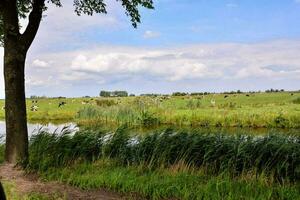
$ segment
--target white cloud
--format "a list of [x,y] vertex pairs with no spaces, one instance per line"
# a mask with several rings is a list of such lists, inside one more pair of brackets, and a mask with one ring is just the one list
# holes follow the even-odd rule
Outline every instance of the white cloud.
[[[127,20],[128,20],[120,3],[115,1],[109,2],[107,6],[108,14],[95,14],[91,16],[84,15],[80,16],[76,15],[72,1],[64,1],[62,7],[57,7],[48,3],[48,9],[44,12],[44,16],[42,20],[36,37],[30,50],[31,53],[38,54],[47,51],[59,51],[68,48],[70,49],[93,44],[88,34],[93,34],[96,32],[115,31],[124,28],[124,24],[130,26]],[[21,23],[23,31],[27,25],[27,21],[23,20],[22,19]]]
[[158,32],[153,31],[149,30],[148,30],[144,32],[143,37],[146,39],[150,39],[160,37],[161,34]]
[[77,56],[72,61],[71,68],[73,71],[77,71],[91,73],[95,73],[100,75],[109,77],[114,75],[121,76],[142,76],[155,78],[159,78],[163,80],[175,81],[187,79],[192,79],[204,77],[219,77],[221,74],[213,69],[208,69],[208,67],[200,61],[186,57],[180,52],[168,50],[162,50],[158,51],[154,50],[143,50],[135,49],[128,52],[125,47],[123,50],[115,50],[105,53],[99,50],[83,52]]
[[81,83],[85,81],[102,83],[115,82],[120,82],[138,77],[146,80],[167,81],[175,82],[188,80],[219,79],[225,80],[230,79],[261,78],[277,78],[286,79],[293,78],[300,79],[300,41],[275,41],[255,44],[216,44],[196,45],[173,48],[167,48],[153,49],[138,47],[114,46],[115,47],[101,46],[91,49],[66,52],[58,54],[48,54],[42,55],[39,59],[46,63],[52,61],[51,68],[47,68],[47,71],[37,72],[29,71],[35,76],[41,78],[46,74],[57,78],[55,79],[62,84],[66,81],[74,83],[79,82]]
[[49,66],[50,65],[46,62],[38,59],[35,59],[32,64],[32,65],[36,67],[45,68]]
[[[273,86],[275,80],[279,80],[280,85],[277,87],[298,87],[295,82],[300,82],[300,41],[297,40],[293,41],[277,41],[248,44],[231,43],[194,45],[169,48],[151,48],[120,46],[99,46],[94,48],[62,52],[58,54],[56,53],[46,53],[38,55],[29,55],[26,65],[26,85],[27,91],[31,94],[38,94],[47,91],[46,95],[50,95],[54,93],[60,95],[64,95],[63,88],[68,92],[86,93],[92,87],[99,89],[112,84],[118,84],[118,89],[133,81],[136,85],[131,85],[141,89],[148,83],[152,83],[154,92],[163,88],[159,87],[153,85],[167,84],[169,88],[187,88],[186,84],[193,83],[191,87],[196,87],[197,84],[208,84],[201,89],[205,89],[214,86],[218,81],[220,85],[219,88],[226,88],[228,83],[235,82],[236,87],[243,90],[242,83],[248,82],[253,89],[265,87],[258,80],[262,80],[271,84],[268,88]],[[0,76],[0,89],[3,97],[4,93],[3,78],[4,77]],[[43,67],[42,70],[37,69],[35,66]],[[0,52],[3,56],[3,47]],[[81,87],[81,91],[75,88]]]

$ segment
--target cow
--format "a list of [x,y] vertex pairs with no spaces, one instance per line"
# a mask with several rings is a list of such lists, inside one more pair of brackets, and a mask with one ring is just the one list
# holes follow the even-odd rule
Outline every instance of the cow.
[[61,103],[60,101],[58,106],[60,109],[60,107],[65,105],[67,103],[63,101]]
[[32,105],[30,109],[32,111],[38,111],[38,108],[40,108],[36,105]]

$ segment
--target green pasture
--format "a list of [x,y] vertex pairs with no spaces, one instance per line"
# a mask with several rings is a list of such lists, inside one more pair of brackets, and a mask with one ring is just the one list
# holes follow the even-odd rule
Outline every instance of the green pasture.
[[[54,122],[69,121],[74,121],[80,124],[85,125],[109,123],[119,125],[123,124],[148,126],[155,125],[182,125],[212,127],[257,127],[296,128],[300,128],[300,93],[281,92],[277,93],[226,94],[213,94],[201,96],[190,96],[176,97],[172,96],[166,97],[161,96],[155,97],[119,97],[103,98],[99,97],[83,98],[68,98],[64,99],[52,98],[36,99],[38,103],[33,103],[34,99],[27,99],[27,111],[29,121],[50,121]],[[31,111],[32,105],[38,105],[37,111]],[[4,110],[0,110],[0,118],[4,119]],[[58,107],[60,102],[67,102],[64,106]],[[1,100],[0,106],[4,106],[4,100]]]

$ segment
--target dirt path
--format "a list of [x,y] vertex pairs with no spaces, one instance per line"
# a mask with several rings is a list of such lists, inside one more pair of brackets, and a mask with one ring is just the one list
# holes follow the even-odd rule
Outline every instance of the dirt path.
[[50,197],[54,195],[64,196],[63,197],[69,200],[117,200],[124,199],[122,196],[103,190],[84,191],[79,189],[59,183],[55,182],[44,182],[40,181],[36,175],[27,175],[21,170],[14,168],[12,165],[6,164],[0,166],[0,180],[8,181],[14,183],[16,188],[16,192],[20,195],[27,194],[33,192],[46,195]]

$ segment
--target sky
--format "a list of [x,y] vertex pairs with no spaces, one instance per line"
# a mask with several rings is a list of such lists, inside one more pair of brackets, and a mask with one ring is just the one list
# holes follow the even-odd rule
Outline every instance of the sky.
[[[154,0],[155,10],[141,9],[142,23],[134,30],[119,1],[106,0],[108,7],[108,15],[76,16],[71,1],[62,0],[63,8],[58,8],[50,5],[44,16],[37,35],[27,55],[26,66],[26,96],[37,95],[77,97],[86,95],[93,96],[99,95],[100,90],[125,90],[131,93],[139,94],[144,93],[171,93],[176,91],[189,92],[199,92],[203,91],[218,92],[235,90],[250,91],[274,88],[289,90],[300,90],[300,0]],[[4,97],[3,74],[0,78],[0,98]],[[28,24],[25,20],[21,22],[23,29]],[[3,48],[0,47],[0,54],[3,58]],[[3,71],[3,59],[0,64]]]

